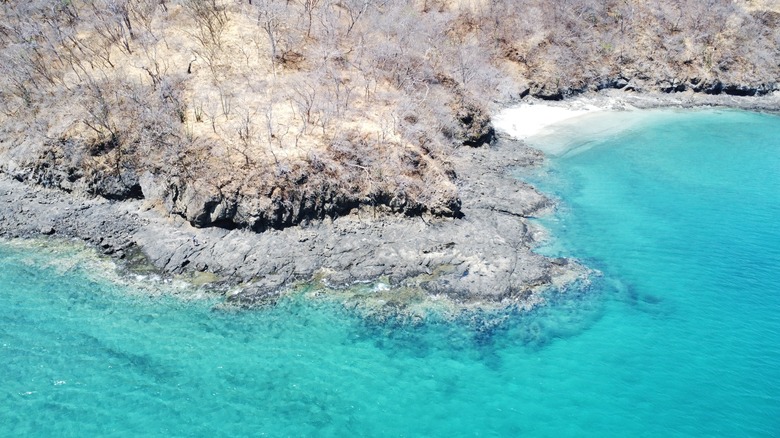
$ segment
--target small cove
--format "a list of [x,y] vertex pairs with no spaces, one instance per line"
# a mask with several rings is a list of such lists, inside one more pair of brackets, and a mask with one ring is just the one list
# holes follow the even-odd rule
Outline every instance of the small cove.
[[780,429],[780,237],[780,119],[770,115],[725,110],[666,111],[588,114],[585,130],[582,120],[571,120],[529,141],[561,142],[545,167],[523,176],[560,200],[560,210],[542,221],[553,237],[540,252],[577,257],[603,272],[587,290],[551,296],[549,305],[527,313],[510,313],[496,326],[467,321],[406,324],[365,320],[336,303],[293,294],[277,305],[249,312],[217,310],[211,297],[185,298],[128,289],[92,275],[98,268],[89,258],[64,265],[56,261],[73,255],[0,244],[0,376],[0,435],[61,436],[198,436],[202,435],[319,436],[543,436],[776,435]]

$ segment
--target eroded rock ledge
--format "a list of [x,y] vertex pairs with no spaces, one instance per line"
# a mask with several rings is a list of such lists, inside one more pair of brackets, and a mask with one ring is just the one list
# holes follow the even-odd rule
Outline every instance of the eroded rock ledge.
[[650,93],[659,92],[672,95],[685,92],[713,96],[762,97],[780,90],[780,82],[773,80],[760,82],[760,79],[738,83],[725,83],[718,79],[712,79],[693,77],[680,77],[652,78],[646,74],[626,74],[600,78],[564,86],[552,84],[532,82],[522,89],[520,93],[522,97],[529,96],[548,101],[559,101],[576,96],[604,90],[618,90],[628,92],[646,92]]
[[140,251],[161,272],[171,275],[204,271],[215,273],[221,285],[241,285],[239,291],[228,299],[243,304],[261,303],[273,298],[288,285],[317,278],[333,288],[382,278],[392,286],[419,288],[433,295],[445,296],[458,303],[497,303],[529,307],[541,301],[541,293],[550,285],[563,283],[584,274],[585,270],[575,263],[560,259],[549,259],[533,252],[535,231],[526,218],[548,207],[549,200],[532,187],[512,178],[509,168],[533,165],[543,158],[540,153],[516,142],[503,139],[482,148],[460,147],[453,158],[456,170],[463,215],[459,219],[378,213],[369,208],[356,209],[344,216],[309,222],[305,225],[256,233],[246,229],[196,228],[181,217],[167,214],[162,206],[140,199],[119,201],[83,196],[26,184],[0,175],[0,234],[7,237],[30,237],[44,234],[83,240],[120,260]]

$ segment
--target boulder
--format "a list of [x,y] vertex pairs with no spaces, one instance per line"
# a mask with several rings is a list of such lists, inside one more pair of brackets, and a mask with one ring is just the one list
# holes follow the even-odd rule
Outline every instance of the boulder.
[[665,93],[669,93],[682,92],[686,90],[686,85],[681,81],[675,78],[676,79],[666,79],[658,81],[657,85],[660,90]]
[[530,95],[537,98],[544,100],[552,100],[556,101],[563,100],[564,96],[560,88],[556,87],[549,86],[546,84],[531,83],[530,88]]
[[492,125],[491,120],[487,112],[476,103],[462,100],[456,104],[456,118],[459,123],[459,131],[457,134],[458,139],[465,145],[474,147],[478,147],[483,145],[492,143],[495,139],[495,131]]
[[719,94],[723,91],[724,87],[723,83],[719,80],[715,80],[704,84],[702,87],[703,92],[707,94],[711,94],[715,95]]
[[87,191],[91,194],[100,196],[110,200],[143,199],[144,196],[136,173],[132,170],[123,171],[118,175],[100,173],[91,177],[89,182]]

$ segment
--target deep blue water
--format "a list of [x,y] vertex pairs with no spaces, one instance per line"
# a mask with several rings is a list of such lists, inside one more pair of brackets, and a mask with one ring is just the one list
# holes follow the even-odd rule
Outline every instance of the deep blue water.
[[272,307],[250,311],[224,311],[215,297],[204,297],[172,285],[118,284],[106,276],[109,266],[72,246],[0,242],[0,436],[767,436],[780,435],[780,201],[780,117],[733,111],[651,111],[591,116],[562,125],[550,136],[538,137],[532,142],[565,142],[567,153],[551,158],[545,168],[524,176],[561,200],[559,212],[541,220],[553,237],[540,251],[576,257],[602,272],[587,290],[551,296],[549,305],[529,313],[509,314],[495,327],[475,318],[412,324],[364,319],[336,301],[295,294]]

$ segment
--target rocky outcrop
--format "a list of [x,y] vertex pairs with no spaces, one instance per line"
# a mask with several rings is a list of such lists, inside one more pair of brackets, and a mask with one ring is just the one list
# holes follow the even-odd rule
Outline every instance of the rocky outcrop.
[[468,146],[477,147],[492,143],[497,138],[489,116],[486,110],[471,102],[462,102],[457,106],[456,113],[456,118],[459,124],[458,140],[463,144]]
[[112,200],[142,199],[144,196],[136,169],[128,164],[109,167],[84,165],[84,161],[95,157],[87,157],[73,156],[73,151],[79,149],[73,144],[74,140],[63,140],[43,145],[42,150],[35,158],[26,160],[22,165],[12,162],[4,163],[2,171],[20,181],[29,182],[48,188],[54,188],[69,192],[74,192],[97,196]]
[[678,93],[688,91],[710,95],[749,96],[763,96],[780,90],[780,82],[738,83],[724,83],[717,79],[705,79],[693,77],[685,78],[669,78],[650,80],[647,76],[639,75],[631,77],[622,75],[612,77],[598,78],[575,85],[544,84],[532,83],[529,87],[522,89],[520,93],[521,97],[529,96],[548,101],[559,101],[565,98],[588,92],[614,89],[635,92],[649,92]]
[[[549,206],[549,201],[536,190],[512,177],[507,170],[515,166],[531,165],[541,159],[539,153],[513,142],[501,140],[487,148],[459,148],[454,161],[463,202],[461,219],[428,216],[412,217],[362,207],[337,218],[328,217],[280,230],[269,229],[259,234],[248,229],[221,227],[196,228],[192,224],[220,221],[246,215],[237,204],[235,209],[218,198],[194,196],[179,192],[176,198],[181,205],[194,204],[209,217],[168,215],[165,206],[143,200],[114,201],[98,197],[91,198],[26,184],[0,175],[0,234],[7,237],[52,236],[81,239],[124,263],[135,264],[137,253],[162,273],[173,275],[206,271],[215,274],[219,290],[230,290],[228,300],[246,306],[273,302],[284,289],[298,281],[316,280],[338,289],[359,282],[379,280],[393,291],[412,288],[464,305],[507,306],[530,307],[542,301],[544,291],[585,274],[580,265],[555,262],[533,252],[536,230],[525,218]],[[146,173],[138,181],[148,198],[156,198],[174,190]]]
[[[168,213],[182,217],[196,227],[244,228],[259,232],[271,229],[281,229],[327,218],[333,219],[347,215],[357,208],[369,208],[376,212],[412,216],[455,217],[461,215],[459,194],[444,163],[425,155],[425,150],[408,149],[398,154],[387,148],[389,157],[381,156],[370,145],[358,143],[360,139],[342,146],[332,156],[312,157],[299,163],[225,169],[217,166],[201,169],[199,174],[188,173],[186,166],[149,166],[137,164],[132,160],[110,160],[108,154],[96,156],[73,153],[84,148],[73,146],[68,140],[42,145],[37,156],[14,160],[6,156],[0,170],[20,181],[77,194],[96,196],[115,201],[141,199],[160,204]],[[494,133],[485,112],[470,106],[469,134],[492,142]]]
[[538,83],[532,82],[528,89],[523,91],[521,94],[530,95],[539,99],[556,101],[563,100],[564,96],[571,90],[556,84],[552,84]]
[[444,129],[445,133],[456,142],[468,146],[477,147],[492,143],[497,138],[488,111],[473,98],[468,95],[457,81],[449,76],[440,73],[435,75],[435,83],[444,87],[451,95],[446,98],[451,99],[449,106],[456,122],[454,129]]
[[241,228],[261,232],[271,229],[282,229],[325,219],[334,219],[350,214],[354,209],[367,208],[375,213],[388,214],[399,214],[411,217],[425,214],[437,217],[453,217],[460,215],[460,200],[457,196],[457,192],[435,195],[426,203],[410,198],[405,192],[389,193],[379,191],[363,197],[359,192],[346,191],[337,186],[337,181],[328,182],[323,180],[307,185],[290,181],[280,180],[280,184],[263,191],[244,187],[219,188],[198,181],[193,182],[145,172],[140,179],[140,186],[146,199],[159,201],[166,211],[184,218],[195,227],[218,227],[228,229]]
[[675,79],[658,81],[657,86],[659,91],[667,93],[683,92],[689,90],[698,93],[703,93],[711,95],[716,95],[723,94],[733,96],[762,96],[780,90],[780,85],[776,83],[742,84],[725,84],[719,80],[706,80],[698,78],[686,78],[684,79]]

